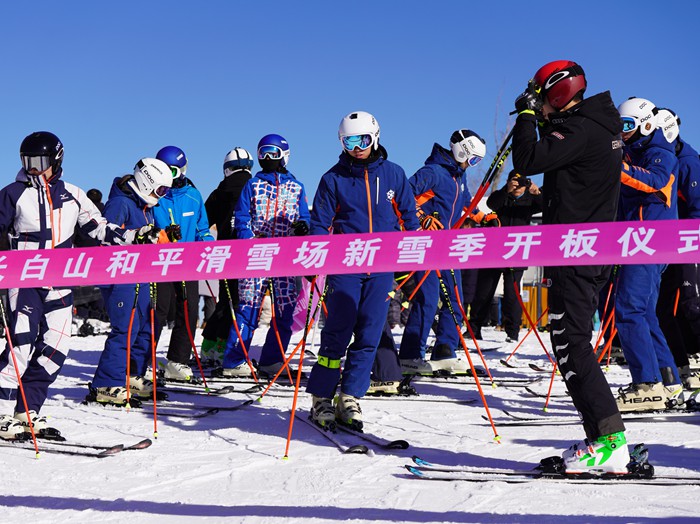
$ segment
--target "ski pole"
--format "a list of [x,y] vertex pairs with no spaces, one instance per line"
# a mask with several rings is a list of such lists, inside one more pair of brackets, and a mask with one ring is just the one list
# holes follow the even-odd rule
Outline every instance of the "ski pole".
[[[514,349],[509,356],[505,359],[501,361],[507,365],[507,363],[510,359],[516,352],[526,339],[535,329],[532,325],[528,330],[526,334],[518,343]],[[546,308],[537,319],[536,325],[539,325],[539,323],[542,319],[548,312],[548,308]]]
[[[2,314],[2,318],[6,338],[15,371],[22,400],[24,404],[28,423],[35,451],[36,458],[39,458],[40,454],[37,442],[37,440],[32,419],[30,415],[22,380],[12,341],[4,305],[3,301],[0,297],[0,313]],[[9,298],[9,290],[8,292],[8,300]]]
[[283,345],[279,332],[276,319],[276,304],[273,279],[271,277],[268,281],[271,303],[271,323],[281,354],[283,361],[283,367],[286,371],[289,379],[290,385],[293,381],[291,371],[285,360],[286,356],[286,349]]
[[237,337],[245,358],[250,370],[255,383],[258,384],[258,378],[249,356],[247,349],[237,322],[233,300],[228,281],[228,279],[224,279],[224,283],[227,296],[233,324]]
[[[270,388],[274,385],[284,369],[284,367],[281,367],[270,381],[265,389],[256,401],[261,401]],[[304,336],[297,344],[290,354],[285,360],[285,364],[288,365],[305,342],[306,336]],[[305,331],[305,334],[308,335],[308,330],[314,322],[314,318],[319,310],[320,308],[320,303],[324,301],[328,287],[326,286],[317,304],[309,326]]]
[[209,291],[210,292],[215,304],[218,302],[217,297],[214,293],[212,288],[208,280],[205,279],[204,281]]
[[492,387],[497,387],[483,355],[467,317],[460,295],[455,273],[453,269],[450,269],[450,273],[453,279],[455,295],[460,312],[471,338],[475,345],[477,351],[488,376],[491,381]]
[[137,308],[140,284],[138,282],[135,287],[134,301],[131,312],[128,327],[126,346],[126,408],[128,412],[131,408],[130,401],[130,368],[131,360],[130,362],[131,350],[131,337],[136,308]]
[[304,356],[306,345],[306,338],[308,334],[310,326],[311,318],[314,289],[315,282],[317,277],[314,276],[311,283],[308,300],[307,310],[304,329],[302,337],[302,344],[298,367],[292,404],[286,445],[283,460],[287,460],[288,458],[297,404]]
[[461,328],[457,319],[456,313],[453,307],[446,287],[442,278],[439,270],[436,270],[439,279],[441,283],[441,287],[446,304],[454,322],[460,342],[463,348],[476,384],[478,390],[488,418],[495,435],[494,440],[500,444],[500,437],[497,431],[486,400],[485,395],[467,347],[466,342],[462,335]]
[[156,370],[157,366],[156,357],[155,321],[155,312],[157,305],[157,290],[156,283],[152,282],[149,284],[150,306],[150,320],[151,336],[152,370],[153,406],[154,438],[158,439],[157,418],[157,381]]
[[[515,279],[513,279],[513,285],[515,293],[520,305],[522,310],[526,317],[526,318],[533,329],[533,331],[543,350],[552,365],[556,364],[555,363],[545,346],[539,334],[538,330],[525,306],[519,291],[518,285]],[[514,269],[510,268],[512,274]]]
[[188,296],[186,286],[186,282],[182,280],[183,302],[185,325],[187,333],[200,374],[204,385],[205,391],[209,396],[210,390],[208,387],[201,362],[200,358],[197,351],[189,320],[188,301]]
[[557,363],[555,362],[553,366],[553,368],[551,376],[548,390],[543,409],[543,411],[547,412],[548,410],[548,406],[551,396],[554,379],[556,375],[557,371]]

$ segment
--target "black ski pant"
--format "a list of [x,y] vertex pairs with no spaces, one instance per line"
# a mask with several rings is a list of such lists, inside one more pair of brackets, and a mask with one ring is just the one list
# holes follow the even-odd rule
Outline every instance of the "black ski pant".
[[[232,325],[232,318],[231,307],[235,310],[238,306],[239,302],[238,293],[238,279],[219,280],[219,295],[214,312],[207,322],[203,332],[203,338],[208,340],[227,339]],[[230,299],[226,287],[226,283],[231,294]]]
[[592,440],[604,435],[624,431],[624,425],[614,397],[591,346],[593,326],[593,317],[597,306],[600,289],[607,281],[611,270],[610,266],[573,266],[547,268],[545,275],[550,285],[548,297],[549,303],[549,317],[551,328],[551,339],[560,371],[577,410],[581,413],[585,433],[588,438]]
[[372,369],[372,380],[385,382],[388,381],[401,381],[403,377],[397,349],[388,321],[384,326],[382,335],[377,350]]
[[159,340],[163,325],[167,325],[167,317],[171,304],[175,303],[175,323],[171,335],[167,356],[167,360],[185,364],[189,363],[192,347],[188,333],[188,329],[185,319],[185,295],[187,299],[187,309],[190,333],[195,336],[196,326],[198,315],[199,290],[197,280],[187,282],[165,282],[157,284],[157,307],[156,311],[158,322],[156,329],[156,340]]
[[480,329],[488,323],[492,302],[501,274],[503,274],[504,283],[503,287],[504,293],[501,305],[503,324],[507,336],[514,340],[518,339],[522,318],[522,309],[513,283],[517,283],[518,294],[520,290],[520,283],[524,272],[524,268],[504,269],[484,268],[478,270],[475,295],[471,306],[470,319],[473,328]]
[[677,367],[689,366],[688,354],[700,352],[700,306],[698,264],[675,264],[668,266],[662,277],[656,311],[661,329],[672,353]]

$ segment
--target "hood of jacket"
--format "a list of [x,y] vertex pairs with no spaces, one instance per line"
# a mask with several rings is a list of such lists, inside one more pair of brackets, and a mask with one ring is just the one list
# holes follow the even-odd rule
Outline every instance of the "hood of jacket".
[[426,159],[425,164],[436,164],[445,168],[454,178],[458,178],[464,175],[465,170],[458,165],[451,152],[437,143],[434,143],[432,151],[429,157]]
[[613,134],[616,135],[622,132],[622,125],[620,115],[612,100],[609,90],[595,95],[585,99],[568,111],[560,113],[551,113],[548,121],[554,125],[567,119],[572,116],[577,115],[587,118],[597,123]]

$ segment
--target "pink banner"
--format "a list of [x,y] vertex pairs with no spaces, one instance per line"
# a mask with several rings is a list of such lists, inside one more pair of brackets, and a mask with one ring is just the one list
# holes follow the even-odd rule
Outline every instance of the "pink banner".
[[123,283],[325,274],[409,271],[423,269],[609,264],[700,263],[700,220],[652,221],[500,228],[482,228],[426,232],[422,231],[373,234],[318,236],[152,245],[28,251],[7,251],[0,255],[0,288],[49,286],[62,287]]

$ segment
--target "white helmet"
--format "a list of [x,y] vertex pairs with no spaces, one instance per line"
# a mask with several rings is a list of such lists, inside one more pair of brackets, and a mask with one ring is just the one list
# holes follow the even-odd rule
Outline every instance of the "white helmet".
[[167,194],[172,185],[173,179],[172,173],[170,167],[163,161],[153,158],[141,158],[134,167],[134,178],[128,181],[129,185],[150,208],[158,204],[159,199]]
[[[357,111],[349,114],[342,119],[339,127],[338,136],[344,149],[359,147],[364,150],[371,145],[373,150],[377,150],[379,146],[380,129],[379,125],[374,116],[369,113],[362,111]],[[363,136],[364,135],[370,137],[356,141],[344,141],[345,137]]]
[[674,112],[668,109],[659,109],[657,115],[657,126],[661,129],[664,136],[669,143],[673,143],[679,135],[680,129],[679,130],[680,120]]
[[225,177],[227,177],[234,173],[242,170],[250,173],[253,166],[253,159],[249,152],[245,149],[240,147],[236,147],[227,154],[224,160],[223,168]]
[[656,107],[651,101],[641,98],[632,97],[623,103],[618,108],[623,126],[623,132],[625,133],[638,130],[642,136],[649,136],[657,127],[657,121],[656,116],[657,112]]
[[474,166],[484,158],[486,153],[486,146],[485,142],[479,135],[472,131],[467,129],[462,129],[454,132],[450,139],[450,146],[454,159],[459,163],[467,162],[469,166]]

